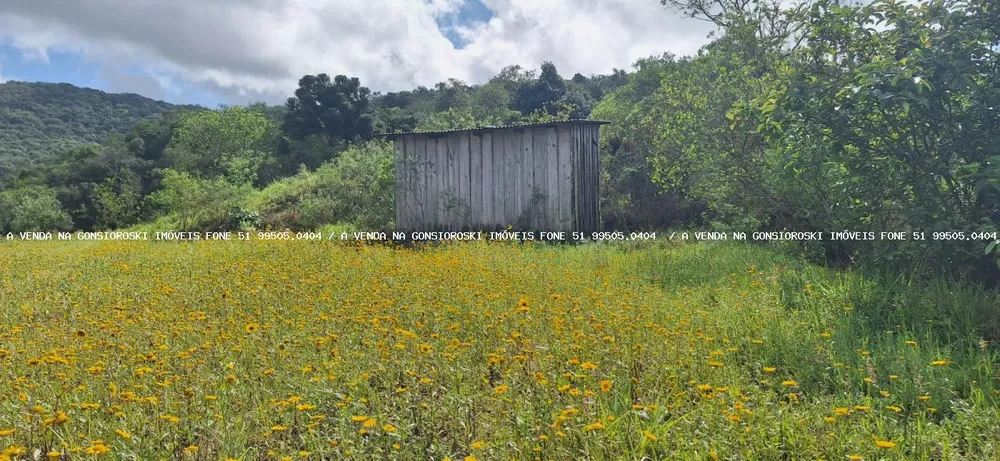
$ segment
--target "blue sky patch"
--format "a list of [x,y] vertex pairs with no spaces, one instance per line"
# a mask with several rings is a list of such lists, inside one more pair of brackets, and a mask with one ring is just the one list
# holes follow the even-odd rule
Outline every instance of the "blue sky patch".
[[178,104],[196,104],[213,108],[220,104],[232,103],[225,97],[175,79],[165,89],[155,77],[138,66],[128,65],[117,67],[87,60],[81,54],[48,51],[48,62],[29,56],[8,44],[0,44],[0,75],[5,80],[35,82],[68,83],[76,86],[96,89],[112,93],[135,93],[147,97]]
[[441,16],[436,19],[439,29],[446,38],[458,49],[464,48],[467,44],[456,32],[454,26],[457,25],[466,26],[478,23],[488,22],[494,15],[493,11],[484,5],[481,0],[466,0],[459,9],[457,13]]

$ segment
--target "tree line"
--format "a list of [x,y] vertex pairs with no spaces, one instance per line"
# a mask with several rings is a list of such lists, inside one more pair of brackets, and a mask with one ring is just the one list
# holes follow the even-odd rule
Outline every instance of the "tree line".
[[[158,112],[149,117],[151,100],[135,96],[136,106],[119,105],[119,112],[133,112],[138,120],[127,130],[113,130],[101,143],[86,143],[91,137],[64,139],[65,143],[36,148],[30,159],[0,171],[0,231],[114,229],[153,224],[174,229],[307,228],[336,224],[385,228],[391,225],[393,180],[391,149],[374,135],[381,133],[471,127],[570,118],[586,118],[595,102],[627,81],[625,70],[605,76],[562,78],[553,64],[545,62],[538,73],[511,65],[480,86],[452,79],[432,87],[382,94],[372,92],[356,78],[323,74],[302,76],[294,93],[282,107],[258,104],[211,109],[154,105]],[[12,101],[20,93],[26,111],[43,118],[50,112],[84,111],[68,85],[20,84],[6,91]],[[22,97],[35,86],[61,89],[56,95],[41,91]],[[104,93],[77,89],[90,98]],[[35,139],[31,132],[21,131],[16,136]],[[103,95],[118,102],[119,95]]]
[[[836,241],[795,248],[808,256],[834,263],[866,263],[953,274],[958,270],[996,281],[998,245],[968,239],[975,232],[995,233],[1000,215],[1000,146],[995,142],[1000,128],[1000,13],[995,2],[934,0],[916,4],[894,0],[849,4],[828,0],[795,3],[789,6],[769,0],[662,0],[665,5],[718,25],[718,38],[691,57],[668,56],[640,61],[628,84],[598,103],[593,116],[619,122],[607,129],[606,181],[612,216],[634,223],[655,225],[637,210],[661,209],[683,218],[681,223],[735,230],[870,231],[921,232],[926,239],[886,243]],[[935,232],[964,232],[967,240],[932,239]]]
[[[602,218],[607,229],[697,228],[721,230],[872,231],[996,233],[1000,212],[1000,175],[998,51],[1000,47],[1000,14],[993,1],[934,0],[916,4],[894,0],[878,0],[861,4],[822,0],[785,4],[775,0],[661,0],[666,7],[717,25],[711,42],[692,56],[654,55],[610,75],[562,77],[550,62],[536,71],[510,65],[484,84],[472,85],[453,79],[425,89],[373,94],[354,77],[306,75],[285,106],[257,105],[173,112],[135,125],[126,135],[109,137],[104,143],[62,150],[55,161],[0,179],[0,230],[34,227],[114,228],[156,223],[184,227],[314,227],[328,225],[388,227],[392,216],[392,152],[372,134],[423,129],[444,129],[587,117],[614,122],[602,131]],[[808,256],[834,263],[897,264],[929,271],[958,268],[996,280],[999,246],[985,241],[927,239],[885,244],[845,241],[814,243],[793,248]]]

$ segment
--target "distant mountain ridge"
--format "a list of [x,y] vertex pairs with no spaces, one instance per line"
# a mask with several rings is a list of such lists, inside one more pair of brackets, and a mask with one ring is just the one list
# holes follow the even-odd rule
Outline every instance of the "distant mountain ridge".
[[90,143],[100,143],[113,134],[124,134],[140,120],[152,118],[169,111],[199,108],[195,106],[176,105],[133,94],[115,94],[65,83],[54,83],[9,81],[0,85],[0,167],[16,170],[44,160],[60,149]]

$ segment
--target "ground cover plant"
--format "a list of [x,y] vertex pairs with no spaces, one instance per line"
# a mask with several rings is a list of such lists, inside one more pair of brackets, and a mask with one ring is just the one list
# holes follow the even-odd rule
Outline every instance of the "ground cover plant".
[[813,266],[766,247],[743,244],[548,245],[475,243],[406,248],[326,242],[6,242],[0,249],[0,458],[283,459],[994,459],[1000,456],[997,297],[971,285],[868,276]]

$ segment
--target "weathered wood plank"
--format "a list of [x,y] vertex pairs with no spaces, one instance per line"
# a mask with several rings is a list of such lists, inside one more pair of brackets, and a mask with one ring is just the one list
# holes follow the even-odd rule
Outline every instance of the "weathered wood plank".
[[404,189],[404,185],[408,184],[405,178],[404,147],[404,143],[400,142],[402,140],[396,139],[394,142],[394,165],[396,180],[396,184],[394,196],[395,213],[394,216],[394,225],[397,230],[402,229],[405,224],[402,217],[403,203],[404,199],[403,195]]
[[448,136],[443,138],[446,142],[448,181],[447,197],[446,225],[445,229],[449,230],[454,229],[457,222],[457,215],[456,202],[458,199],[458,162],[457,147],[458,143],[457,136]]
[[596,230],[596,177],[594,169],[594,165],[595,153],[592,142],[592,125],[584,126],[585,137],[585,141],[587,145],[588,160],[588,168],[587,170],[589,182],[587,190],[588,194],[588,212],[589,216],[588,220],[592,230]]
[[586,230],[586,214],[584,210],[586,209],[585,197],[583,191],[585,184],[584,158],[585,154],[583,149],[582,134],[579,126],[573,126],[574,141],[575,145],[574,154],[574,178],[575,192],[574,197],[575,227],[579,227]]
[[399,156],[399,167],[397,170],[397,184],[399,192],[397,196],[397,206],[396,215],[398,221],[396,225],[397,229],[409,229],[412,225],[412,220],[416,215],[416,210],[414,210],[411,201],[412,189],[414,186],[414,182],[412,167],[412,153],[409,149],[412,145],[412,136],[405,136],[395,140],[394,145]]
[[426,136],[417,135],[411,137],[406,146],[411,158],[410,175],[414,184],[410,189],[409,203],[414,215],[410,217],[410,227],[419,228],[427,225],[427,195],[429,186],[428,179],[434,176],[430,166],[427,162],[427,145]]
[[599,139],[597,134],[601,125],[590,125],[590,162],[591,166],[590,171],[594,179],[593,190],[593,211],[594,231],[601,230],[601,164]]
[[586,149],[582,127],[575,126],[577,146],[577,158],[578,172],[576,173],[578,196],[578,201],[577,210],[579,218],[579,224],[583,230],[588,231],[587,224],[587,202],[586,189],[588,182],[586,168]]
[[559,200],[558,171],[557,128],[553,127],[545,130],[543,151],[545,160],[545,174],[543,182],[546,195],[547,195],[546,208],[546,226],[553,231],[557,231],[562,230],[559,220],[558,209]]
[[596,194],[596,176],[594,173],[594,161],[595,154],[592,143],[591,132],[592,125],[582,126],[585,135],[584,139],[587,147],[587,166],[588,184],[587,188],[588,200],[588,220],[591,230],[596,230]]
[[582,155],[579,128],[578,126],[571,127],[573,142],[573,181],[574,179],[573,204],[574,222],[572,227],[584,230],[581,212],[582,207],[581,198],[581,190],[582,184],[581,179],[583,173],[581,163],[581,159]]
[[553,230],[548,224],[548,203],[551,197],[547,188],[547,163],[545,146],[547,140],[546,133],[547,129],[543,127],[532,128],[532,144],[531,148],[532,164],[532,195],[537,198],[532,201],[532,214],[533,218],[532,226],[537,230]]
[[533,169],[533,157],[532,153],[533,145],[533,131],[530,129],[523,129],[521,136],[521,144],[519,161],[520,181],[520,188],[522,192],[521,198],[519,202],[519,207],[518,216],[522,225],[526,225],[530,226],[533,224],[532,205],[534,192]]
[[434,197],[430,198],[434,205],[434,219],[432,227],[436,229],[442,227],[445,221],[444,208],[443,203],[444,193],[446,189],[447,165],[447,155],[445,145],[442,138],[428,138],[427,150],[429,154],[433,148],[433,155],[435,159],[434,173],[435,177],[435,186],[429,193]]
[[419,136],[411,135],[406,137],[404,145],[404,150],[406,154],[406,162],[407,166],[405,175],[407,183],[406,192],[407,217],[408,229],[419,227],[422,223],[423,218],[422,207],[424,205],[423,198],[423,194],[426,187],[426,168],[421,164],[420,153],[417,146],[421,144]]
[[478,229],[482,227],[483,215],[484,210],[482,196],[482,133],[469,133],[469,170],[468,179],[470,203],[470,214],[469,218],[472,229]]
[[416,153],[414,151],[414,136],[410,135],[399,141],[403,148],[403,160],[405,167],[403,173],[403,177],[406,182],[403,185],[403,219],[406,223],[406,229],[412,229],[421,215],[418,207],[417,192],[424,182],[422,177],[417,176],[419,165],[417,165]]
[[520,196],[518,178],[516,167],[517,154],[520,147],[520,134],[515,130],[508,130],[503,132],[503,142],[504,184],[503,188],[504,202],[504,212],[502,224],[504,226],[516,224],[517,212],[517,200]]
[[508,165],[509,171],[509,183],[507,187],[510,191],[510,197],[511,203],[506,206],[508,223],[516,225],[520,210],[521,197],[523,192],[521,185],[521,181],[522,173],[519,167],[520,166],[522,130],[515,130],[505,133],[505,161]]
[[495,131],[493,135],[494,176],[493,192],[494,208],[494,225],[503,227],[506,223],[506,198],[507,178],[505,173],[506,169],[506,163],[504,154],[505,150],[505,136],[504,131]]
[[459,201],[462,205],[459,222],[457,228],[461,229],[471,225],[471,215],[474,208],[474,204],[472,200],[470,183],[471,155],[471,133],[468,132],[456,133],[458,147],[456,153],[456,159],[458,184],[456,188]]
[[601,180],[600,173],[599,140],[599,125],[594,124],[590,126],[590,133],[591,157],[593,181],[593,208],[592,212],[593,216],[594,230],[597,231],[601,230],[602,226],[600,214],[600,186]]
[[482,223],[484,228],[490,228],[494,224],[493,195],[494,180],[493,173],[493,132],[483,132],[481,138],[481,157],[482,172],[481,189]]
[[407,183],[406,187],[407,223],[407,229],[411,230],[423,226],[425,217],[423,211],[425,204],[424,196],[427,186],[427,167],[422,162],[424,144],[421,135],[407,135],[404,144],[404,150],[406,154],[407,171],[405,175]]
[[596,133],[597,125],[589,125],[590,136],[588,141],[590,145],[591,157],[592,193],[592,220],[595,231],[600,229],[599,216],[598,210],[600,206],[599,202],[600,198],[599,193],[600,179],[598,157],[598,149]]
[[592,192],[593,180],[591,158],[591,152],[588,126],[581,126],[581,139],[584,156],[584,187],[583,191],[586,208],[585,207],[586,217],[586,224],[589,231],[594,231],[592,219],[593,199]]
[[558,204],[558,213],[560,230],[569,231],[572,229],[572,196],[573,192],[572,185],[572,140],[570,127],[566,125],[561,125],[557,127],[558,181],[559,199]]
[[579,126],[580,135],[581,163],[581,210],[583,214],[583,224],[588,232],[592,230],[590,227],[590,216],[589,212],[590,206],[590,197],[588,192],[590,184],[589,171],[589,150],[586,137],[585,128]]
[[394,139],[394,165],[396,173],[394,221],[398,230],[488,228],[510,225],[537,230],[551,230],[591,232],[602,228],[600,195],[601,185],[601,166],[599,140],[600,126],[588,124],[558,124],[553,126],[456,133],[445,135],[404,135]]
[[440,172],[442,185],[440,190],[438,198],[440,213],[440,220],[439,225],[441,229],[449,228],[451,215],[450,204],[452,195],[451,192],[451,170],[451,159],[448,150],[448,139],[445,137],[440,137],[436,139],[439,158],[441,159],[441,168]]

